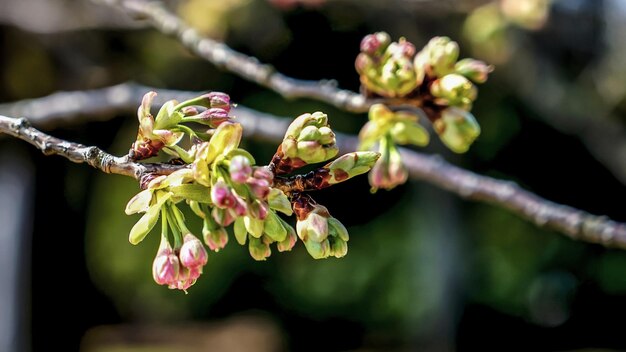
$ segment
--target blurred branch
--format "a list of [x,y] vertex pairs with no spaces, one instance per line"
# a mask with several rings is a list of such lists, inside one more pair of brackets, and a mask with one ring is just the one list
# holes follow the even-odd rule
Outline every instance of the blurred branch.
[[2,0],[0,4],[0,23],[14,26],[26,31],[42,34],[47,34],[98,28],[121,29],[139,28],[140,24],[119,16],[112,16],[111,11],[105,11],[91,3],[82,1],[60,1],[38,0]]
[[345,110],[355,112],[366,112],[375,101],[367,99],[361,95],[352,91],[339,89],[335,81],[331,80],[311,81],[292,78],[278,72],[270,65],[259,63],[258,59],[233,50],[225,44],[200,35],[192,28],[185,24],[180,17],[165,8],[160,1],[122,0],[93,0],[113,6],[117,6],[130,15],[139,19],[147,19],[157,29],[165,34],[174,36],[191,51],[220,68],[238,75],[243,78],[270,89],[288,99],[305,97],[325,102]]
[[[402,148],[403,157],[410,172],[411,179],[425,181],[463,197],[492,204],[507,209],[541,227],[551,228],[573,239],[626,249],[626,224],[613,221],[604,216],[597,216],[574,208],[549,201],[523,189],[514,183],[476,174],[448,163],[440,157]],[[68,120],[59,118],[66,112],[75,122],[94,113],[100,114],[105,110],[103,104],[109,100],[116,101],[109,113],[134,110],[145,91],[155,89],[135,84],[124,84],[113,87],[90,91],[57,93],[48,97],[10,104],[0,105],[0,112],[10,111],[19,116],[31,111],[34,122],[44,124],[47,118],[46,112],[50,112],[50,120],[59,122]],[[179,165],[134,163],[123,157],[116,157],[106,153],[98,148],[65,141],[48,135],[29,126],[25,119],[16,119],[0,115],[0,131],[24,140],[35,146],[46,154],[58,154],[74,162],[86,163],[104,172],[125,175],[138,179],[143,174],[152,172],[166,174],[184,166]],[[290,120],[277,117],[239,106],[233,111],[249,136],[273,142],[280,142]],[[356,136],[337,134],[337,139],[341,150],[345,152],[356,149],[358,141]],[[200,93],[171,90],[159,90],[160,102],[173,98],[182,99]],[[69,98],[81,93],[81,99],[75,102]]]

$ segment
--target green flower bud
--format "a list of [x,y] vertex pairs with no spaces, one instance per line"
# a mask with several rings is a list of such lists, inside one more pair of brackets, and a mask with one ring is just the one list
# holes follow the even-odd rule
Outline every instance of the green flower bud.
[[277,243],[277,248],[280,252],[289,251],[293,248],[297,240],[297,235],[295,229],[288,224],[283,221],[283,225],[287,231],[287,234],[284,240]]
[[436,77],[441,77],[454,71],[454,67],[459,55],[459,49],[458,44],[447,37],[434,37],[429,42],[416,56],[414,62],[415,67],[428,71],[429,68]]
[[466,110],[470,109],[473,102],[477,96],[477,89],[467,78],[458,74],[449,74],[433,82],[430,88],[431,94],[437,98],[435,102],[442,105],[455,106]]
[[220,226],[209,216],[204,219],[204,223],[202,232],[204,241],[207,246],[213,251],[218,252],[225,247],[228,242],[228,234],[225,228]]
[[340,221],[333,217],[329,217],[328,219],[329,229],[329,234],[334,237],[337,237],[347,242],[349,239],[349,235],[347,230],[343,224]]
[[369,175],[369,180],[373,192],[380,188],[390,190],[401,184],[405,183],[408,177],[408,172],[402,161],[401,155],[389,137],[387,137],[381,140],[380,149],[382,156],[373,167]]
[[344,257],[347,253],[348,249],[347,242],[340,238],[335,237],[337,238],[330,238],[329,240],[331,248],[330,253],[331,251],[331,255],[335,256],[336,258],[340,258]]
[[494,70],[493,66],[489,65],[482,61],[469,58],[467,58],[457,62],[455,66],[455,72],[477,83],[483,83],[487,81],[489,73],[490,73]]
[[311,239],[308,239],[303,241],[308,252],[314,259],[323,259],[329,257],[331,253],[331,248],[330,243],[327,239],[321,242],[317,242]]
[[429,142],[429,135],[426,129],[417,122],[409,121],[399,121],[394,123],[392,127],[389,131],[394,141],[395,142],[402,145],[411,144],[418,146],[426,146]]
[[295,119],[290,125],[286,133],[280,148],[284,156],[291,159],[298,159],[307,164],[322,162],[332,158],[338,153],[338,149],[336,145],[335,135],[329,127],[327,115],[321,112],[316,112],[312,114],[304,114]]
[[346,154],[338,158],[324,167],[324,168],[329,170],[330,178],[327,182],[330,184],[335,184],[341,182],[358,175],[368,172],[379,158],[380,154],[375,152],[367,151],[360,152],[355,152]]
[[271,254],[271,250],[268,243],[259,238],[250,237],[249,242],[249,252],[252,257],[253,258],[258,261],[265,261]]
[[433,127],[438,134],[441,140],[448,148],[457,153],[462,153],[466,152],[474,141],[480,134],[480,127],[474,117],[470,112],[455,107],[451,107],[442,111],[440,118],[433,123]]
[[[299,236],[303,241],[310,240],[317,242],[324,241],[328,236],[328,224],[327,219],[329,215],[326,215],[327,211],[325,207],[317,205],[313,211],[309,213],[305,220],[298,220],[296,228]],[[323,208],[323,210],[326,210],[326,214],[319,214],[318,208]]]

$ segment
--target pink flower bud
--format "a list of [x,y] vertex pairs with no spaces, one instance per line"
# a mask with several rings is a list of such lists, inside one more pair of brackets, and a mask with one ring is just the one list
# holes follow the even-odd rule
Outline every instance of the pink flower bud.
[[236,205],[236,200],[230,188],[223,179],[219,179],[211,188],[211,198],[215,206],[223,209],[232,208]]
[[172,283],[167,286],[171,289],[176,289],[181,290],[187,292],[186,290],[194,284],[202,272],[201,269],[194,268],[190,269],[180,265],[178,276],[178,281]]
[[160,285],[169,285],[176,282],[178,280],[179,266],[180,268],[178,257],[173,252],[168,244],[167,247],[160,249],[153,263],[153,277],[155,282]]
[[229,113],[230,109],[230,98],[227,94],[220,92],[210,92],[205,95],[206,98],[208,98],[209,103],[207,107],[214,108],[219,108],[224,110]]
[[256,178],[248,178],[247,182],[246,182],[255,196],[260,199],[266,199],[269,194],[270,190],[270,183],[266,179]]
[[205,242],[209,248],[213,251],[217,252],[225,247],[228,242],[228,235],[226,231],[223,227],[219,227],[215,229],[210,229],[205,226],[203,230],[203,237]]
[[370,55],[374,55],[378,52],[379,53],[383,51],[389,43],[390,39],[388,34],[384,32],[377,32],[377,33],[366,35],[362,40],[360,44],[360,49],[361,51]]
[[207,262],[208,256],[207,252],[202,243],[197,237],[192,234],[186,234],[184,238],[184,242],[180,250],[180,263],[184,266],[188,268],[193,268],[200,267],[204,266]]
[[218,127],[222,123],[230,120],[229,111],[222,108],[208,108],[197,116],[198,121],[209,125],[214,128]]
[[270,184],[273,182],[273,178],[274,176],[271,171],[270,171],[265,167],[255,167],[254,170],[253,176],[254,178],[267,180]]
[[229,170],[231,178],[234,182],[241,183],[245,183],[247,179],[251,176],[252,172],[252,168],[250,164],[250,160],[246,157],[242,155],[238,155],[231,158]]

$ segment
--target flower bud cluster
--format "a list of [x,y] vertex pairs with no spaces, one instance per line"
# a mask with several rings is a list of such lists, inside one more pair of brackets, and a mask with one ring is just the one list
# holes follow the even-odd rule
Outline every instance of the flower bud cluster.
[[[230,97],[226,94],[219,92],[211,92],[196,98],[185,101],[181,103],[175,100],[167,101],[160,109],[155,118],[151,113],[151,105],[157,94],[152,91],[145,94],[138,110],[139,128],[137,138],[129,152],[129,157],[133,160],[141,160],[156,156],[161,149],[165,148],[169,153],[182,158],[187,155],[175,155],[183,150],[176,147],[186,132],[192,137],[196,136],[195,132],[183,124],[187,122],[197,122],[214,128],[223,122],[230,120],[229,114],[230,110]],[[200,113],[197,107],[204,109]]]
[[[154,155],[161,149],[180,158],[187,166],[168,175],[145,175],[140,183],[143,190],[131,199],[126,208],[126,214],[145,213],[131,229],[129,240],[133,245],[141,242],[161,219],[161,244],[153,263],[153,278],[158,284],[185,291],[196,282],[208,260],[208,253],[204,246],[215,252],[222,250],[229,241],[228,227],[232,225],[234,237],[239,244],[248,246],[249,253],[255,260],[266,260],[271,254],[270,245],[275,244],[279,252],[291,250],[300,237],[313,258],[340,257],[346,255],[348,235],[345,227],[329,215],[327,209],[301,193],[333,185],[369,171],[379,157],[376,152],[359,152],[347,154],[306,175],[283,176],[301,167],[329,160],[338,153],[334,132],[329,128],[327,115],[321,112],[301,115],[290,125],[269,166],[258,166],[250,153],[240,147],[243,127],[229,119],[230,99],[222,93],[211,93],[180,103],[171,100],[163,106],[154,120],[148,111],[155,93],[147,93],[140,109],[140,136],[132,148],[140,158]],[[204,243],[187,228],[184,214],[179,208],[185,202],[192,212],[203,220],[202,237]],[[211,129],[206,133],[196,132],[180,124],[188,121],[204,124]],[[297,231],[277,214],[291,216],[296,208],[299,212]],[[176,145],[183,134],[189,134],[194,144],[187,150]],[[182,134],[172,141],[156,138],[160,135],[154,131],[168,131]],[[140,145],[148,149],[149,153],[140,154]],[[311,211],[303,210],[302,204],[310,204]],[[200,113],[197,107],[205,107]]]

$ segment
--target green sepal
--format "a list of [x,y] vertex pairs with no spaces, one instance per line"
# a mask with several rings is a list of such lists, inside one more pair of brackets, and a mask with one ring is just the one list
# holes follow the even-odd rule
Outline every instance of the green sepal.
[[141,217],[133,227],[130,232],[129,237],[129,242],[135,245],[139,243],[143,240],[156,224],[159,218],[160,210],[162,205],[171,197],[171,193],[160,192],[161,194],[157,196],[158,200],[156,203],[149,207],[145,214]]
[[210,204],[211,202],[210,190],[209,188],[199,184],[181,184],[183,185],[169,187],[170,192],[172,192],[174,197],[180,197],[189,200],[195,201],[201,203],[205,203]]
[[140,192],[133,197],[127,204],[125,211],[126,214],[129,215],[142,212],[146,212],[149,209],[150,203],[153,197],[153,190],[147,189]]
[[270,210],[267,215],[264,225],[264,233],[268,236],[274,241],[279,242],[283,241],[287,236],[287,231],[282,224],[279,217],[275,212]]
[[235,237],[237,241],[240,245],[245,245],[247,237],[247,230],[245,226],[244,221],[242,217],[237,217],[234,222],[233,228]]
[[284,213],[285,215],[290,216],[294,213],[290,202],[287,196],[279,189],[271,188],[268,197],[268,203],[271,209]]

